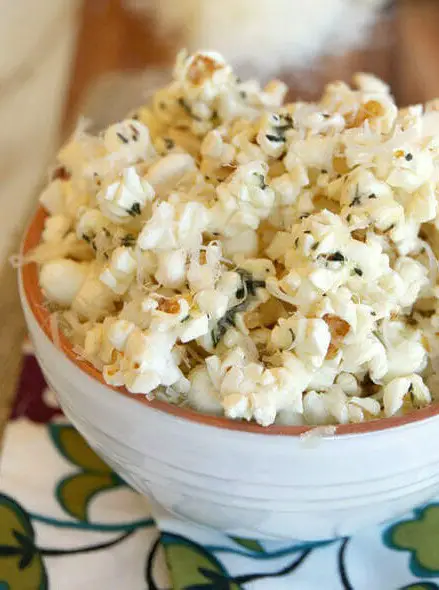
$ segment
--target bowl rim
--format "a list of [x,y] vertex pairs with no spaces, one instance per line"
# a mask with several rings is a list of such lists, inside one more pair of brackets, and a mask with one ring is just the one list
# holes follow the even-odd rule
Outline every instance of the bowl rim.
[[[143,395],[129,393],[125,387],[118,387],[107,384],[100,372],[88,362],[78,357],[66,336],[59,332],[59,346],[63,354],[81,371],[104,386],[113,390],[152,409],[186,420],[207,426],[230,430],[267,435],[278,435],[298,437],[318,428],[326,428],[309,425],[297,426],[276,424],[266,427],[261,426],[254,422],[238,421],[222,416],[204,414],[195,410],[170,404],[159,400],[149,400]],[[361,423],[355,423],[335,425],[333,433],[326,435],[335,438],[345,435],[359,435],[382,431],[423,421],[439,414],[439,404],[432,404],[424,408],[419,409],[404,415],[380,418]],[[29,263],[19,266],[19,276],[23,287],[22,292],[36,322],[50,342],[56,347],[50,327],[50,314],[45,304],[44,297],[39,285],[37,263]],[[23,257],[39,244],[45,221],[48,216],[43,207],[39,205],[26,230],[22,241],[21,254]]]

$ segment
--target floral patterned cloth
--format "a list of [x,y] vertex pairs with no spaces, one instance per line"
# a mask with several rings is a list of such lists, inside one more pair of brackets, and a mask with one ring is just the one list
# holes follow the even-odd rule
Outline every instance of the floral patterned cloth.
[[364,531],[353,537],[314,544],[262,542],[228,537],[221,533],[174,519],[163,513],[154,524],[150,516],[146,501],[126,485],[88,446],[78,433],[64,418],[43,378],[30,347],[26,343],[23,369],[10,422],[7,427],[0,469],[0,590],[120,590],[163,590],[171,587],[177,590],[271,590],[296,588],[300,590],[420,590],[439,589],[439,501],[414,511],[401,521]]

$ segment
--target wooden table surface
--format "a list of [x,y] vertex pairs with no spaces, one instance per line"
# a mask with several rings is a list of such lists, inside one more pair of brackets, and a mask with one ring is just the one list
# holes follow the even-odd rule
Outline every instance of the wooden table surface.
[[[402,104],[421,102],[439,96],[439,2],[435,0],[398,0],[392,12],[387,14],[377,26],[374,34],[366,47],[341,58],[332,58],[322,61],[319,73],[315,74],[318,88],[327,80],[337,78],[349,79],[354,71],[371,71],[381,76],[391,84],[398,102]],[[78,35],[77,52],[72,72],[71,86],[67,103],[63,128],[65,136],[72,127],[84,90],[101,75],[111,71],[131,69],[142,69],[152,65],[170,64],[180,44],[178,39],[166,42],[158,37],[153,23],[139,18],[123,9],[120,0],[85,0]],[[0,273],[0,366],[2,370],[2,380],[0,384],[0,437],[9,411],[11,399],[20,365],[20,351],[25,329],[18,301],[15,271],[7,264]]]

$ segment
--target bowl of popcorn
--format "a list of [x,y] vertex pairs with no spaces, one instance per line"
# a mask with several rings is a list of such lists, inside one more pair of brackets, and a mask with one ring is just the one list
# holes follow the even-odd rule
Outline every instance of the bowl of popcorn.
[[439,487],[439,384],[437,379],[439,318],[437,275],[439,116],[436,102],[398,110],[386,84],[367,74],[358,74],[352,87],[338,81],[326,87],[318,103],[284,103],[285,85],[274,80],[262,88],[256,81],[241,81],[219,54],[209,52],[178,55],[172,82],[124,119],[95,136],[80,128],[59,152],[56,166],[25,236],[19,266],[22,303],[38,359],[65,412],[87,441],[128,483],[174,515],[245,537],[314,540],[349,535],[360,527],[385,520],[431,498]]

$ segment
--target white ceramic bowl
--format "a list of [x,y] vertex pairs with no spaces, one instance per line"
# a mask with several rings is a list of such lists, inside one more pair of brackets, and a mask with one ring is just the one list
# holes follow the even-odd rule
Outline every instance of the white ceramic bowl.
[[[47,311],[44,308],[35,265],[27,265],[19,272],[22,304],[38,358],[48,382],[57,393],[65,413],[99,455],[132,486],[167,510],[181,517],[221,529],[230,534],[258,538],[317,540],[349,535],[359,528],[397,516],[426,501],[439,491],[439,406],[432,406],[406,416],[373,421],[366,424],[338,426],[335,436],[323,438],[303,437],[306,427],[263,427],[200,414],[111,388],[104,384],[97,371],[87,364],[77,360],[67,340],[61,335],[60,349],[51,340]],[[25,253],[38,243],[44,221],[44,212],[39,210],[30,225],[23,244]]]

